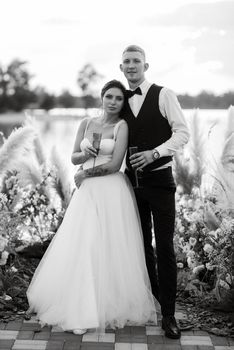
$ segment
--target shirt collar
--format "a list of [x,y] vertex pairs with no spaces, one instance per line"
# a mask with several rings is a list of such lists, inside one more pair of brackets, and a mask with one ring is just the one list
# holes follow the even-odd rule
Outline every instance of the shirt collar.
[[149,87],[151,84],[146,80],[144,80],[139,86],[143,95],[147,92]]

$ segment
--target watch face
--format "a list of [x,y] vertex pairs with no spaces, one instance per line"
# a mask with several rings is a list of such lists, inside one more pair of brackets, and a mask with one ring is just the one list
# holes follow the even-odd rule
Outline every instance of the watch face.
[[159,155],[157,151],[156,150],[153,154],[155,160],[157,160],[159,157]]

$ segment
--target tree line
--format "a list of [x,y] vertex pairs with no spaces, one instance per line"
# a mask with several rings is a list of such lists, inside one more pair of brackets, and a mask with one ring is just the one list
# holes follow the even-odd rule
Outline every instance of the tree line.
[[[92,64],[88,63],[77,73],[77,84],[81,91],[81,96],[76,96],[67,89],[63,90],[60,94],[56,95],[47,91],[45,87],[39,86],[33,89],[31,87],[31,80],[34,76],[28,71],[27,62],[19,59],[14,59],[4,68],[0,63],[0,113],[4,113],[8,111],[12,111],[19,112],[26,108],[39,108],[47,110],[57,107],[68,108],[91,108],[100,106],[100,98],[95,96],[93,92],[93,87],[103,76],[95,70]],[[182,94],[178,95],[178,99],[184,109],[198,108],[209,109],[227,109],[230,105],[234,105],[234,91],[230,91],[218,96],[211,92],[203,91],[194,97],[187,94]]]
[[69,89],[64,89],[60,94],[56,95],[47,91],[45,87],[39,86],[35,88],[31,88],[31,80],[34,76],[28,71],[27,62],[15,58],[11,63],[4,67],[0,64],[0,113],[4,113],[8,111],[12,111],[19,112],[26,108],[39,108],[47,110],[57,107],[68,108],[76,107],[87,108],[95,107],[100,105],[100,99],[94,96],[92,88],[98,80],[102,78],[102,75],[98,73],[92,64],[88,63],[77,73],[77,84],[81,91],[81,96],[76,96],[70,93]]
[[195,96],[191,96],[187,94],[179,95],[178,94],[178,99],[183,109],[191,109],[195,108],[206,109],[227,109],[232,105],[234,105],[234,91],[229,91],[217,96],[211,92],[203,91],[202,92]]

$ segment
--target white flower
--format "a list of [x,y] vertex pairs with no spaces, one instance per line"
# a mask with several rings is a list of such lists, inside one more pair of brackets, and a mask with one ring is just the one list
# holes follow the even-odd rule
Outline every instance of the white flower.
[[187,258],[187,263],[189,268],[192,269],[195,267],[195,260],[190,257]]
[[198,212],[196,212],[196,211],[192,213],[191,218],[194,222],[198,222],[201,221],[201,217]]
[[227,274],[226,279],[226,281],[230,284],[232,284],[232,278],[230,274]]
[[214,270],[215,266],[213,265],[210,264],[212,263],[206,263],[206,269],[210,271]]
[[6,204],[7,202],[7,198],[6,194],[0,193],[0,210],[2,210]]
[[213,247],[209,244],[207,242],[203,248],[204,251],[209,254],[213,251]]
[[181,226],[182,224],[182,222],[180,218],[177,218],[176,221],[177,226]]
[[197,243],[197,241],[195,237],[190,237],[189,240],[189,244],[193,246]]
[[17,252],[20,252],[25,249],[25,247],[28,245],[21,245],[15,248],[16,253]]
[[184,212],[184,219],[189,222],[192,222],[193,221],[189,214],[185,211]]
[[11,188],[14,182],[13,176],[11,176],[11,177],[5,180],[5,184],[7,189]]
[[216,239],[218,236],[218,235],[222,234],[222,231],[219,227],[215,232]]
[[9,253],[5,251],[1,253],[0,266],[2,266],[6,264],[8,256],[9,256]]
[[0,252],[2,252],[5,248],[7,244],[7,239],[1,236],[0,237]]
[[200,198],[198,198],[195,200],[194,209],[196,210],[200,208],[203,208],[203,203]]
[[177,267],[179,268],[183,268],[184,267],[183,263],[179,262],[178,264],[177,262]]
[[192,223],[190,226],[189,230],[193,233],[196,232],[196,223]]
[[177,193],[179,194],[183,194],[183,187],[180,185],[178,185],[177,188]]
[[0,193],[0,200],[6,203],[7,202],[7,198],[6,194],[2,193]]
[[200,189],[198,187],[194,186],[192,189],[192,193],[194,196],[195,197],[200,197]]
[[205,268],[205,267],[202,263],[202,265],[197,266],[193,268],[193,273],[196,274],[197,274]]
[[188,256],[186,257],[194,258],[195,256],[195,252],[193,250],[189,250],[186,255]]
[[1,258],[4,259],[6,259],[7,261],[7,259],[9,255],[10,254],[6,251],[3,251],[1,254]]
[[188,245],[185,245],[183,248],[183,253],[188,253],[190,249]]
[[194,200],[190,199],[189,199],[187,203],[187,205],[189,209],[193,209],[194,207]]
[[209,231],[209,235],[215,238],[216,240],[218,236],[217,233],[217,232],[219,229],[215,230],[217,231],[212,230],[213,231]]
[[53,216],[50,212],[48,215],[48,219],[51,220],[53,219]]
[[181,225],[178,230],[180,234],[181,232],[181,234],[184,233],[185,229],[184,226]]
[[185,207],[187,203],[185,198],[183,197],[179,200],[178,205],[184,207]]
[[221,280],[220,281],[220,286],[228,290],[230,289],[229,286],[225,281]]
[[10,268],[11,273],[12,272],[15,273],[19,270],[13,266]]

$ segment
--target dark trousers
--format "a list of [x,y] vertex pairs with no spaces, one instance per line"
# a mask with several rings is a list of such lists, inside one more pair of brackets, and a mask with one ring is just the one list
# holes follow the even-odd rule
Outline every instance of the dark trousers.
[[[177,270],[173,242],[175,215],[175,185],[171,168],[165,168],[167,169],[157,170],[144,175],[140,181],[141,188],[135,190],[135,193],[139,211],[143,233],[145,251],[146,263],[153,293],[155,297],[160,301],[162,316],[174,315],[175,309],[177,278]],[[152,242],[153,235],[152,231],[152,221],[153,221],[156,244],[156,257]],[[127,175],[134,186],[134,175],[126,170]]]

